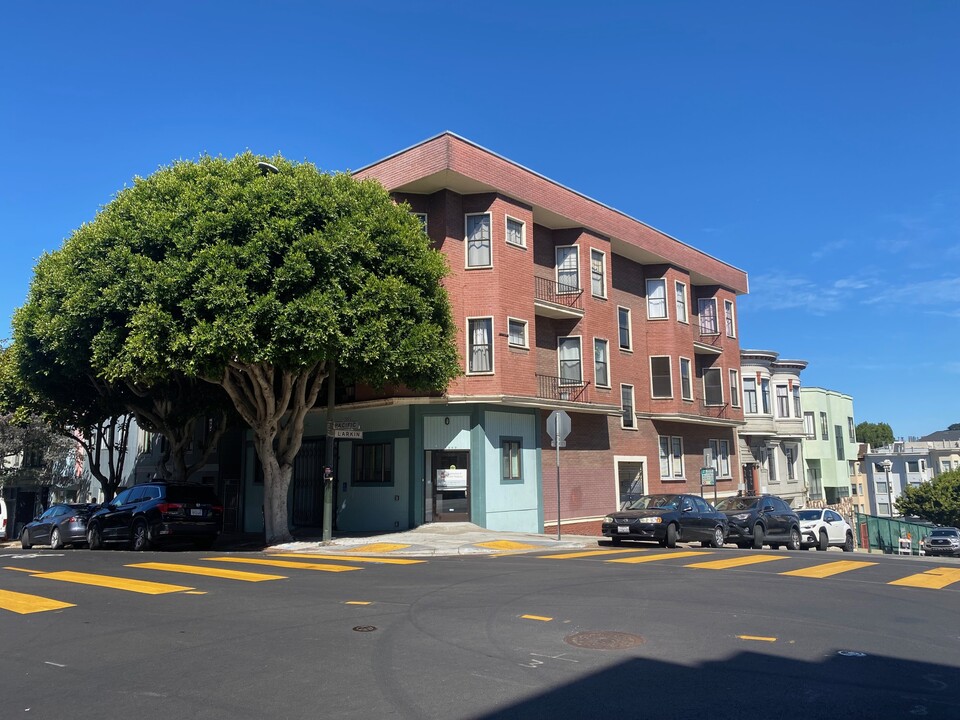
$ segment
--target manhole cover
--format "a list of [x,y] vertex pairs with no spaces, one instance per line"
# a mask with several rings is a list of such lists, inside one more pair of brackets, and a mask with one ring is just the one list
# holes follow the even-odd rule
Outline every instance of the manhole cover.
[[371,632],[377,629],[375,626],[356,626],[351,629],[357,632]]
[[582,632],[571,635],[564,639],[565,643],[581,648],[603,650],[619,650],[634,647],[644,643],[644,638],[630,633],[605,631],[597,632]]
[[843,650],[838,652],[839,655],[849,657],[866,657],[866,653],[855,651]]

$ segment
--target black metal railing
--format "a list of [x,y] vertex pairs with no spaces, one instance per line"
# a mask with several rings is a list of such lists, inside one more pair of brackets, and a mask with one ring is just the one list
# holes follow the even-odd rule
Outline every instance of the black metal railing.
[[580,288],[556,282],[547,278],[535,277],[535,299],[568,307],[577,310],[583,311],[583,304],[582,300],[583,290]]
[[728,403],[708,403],[705,399],[700,399],[699,402],[701,416],[717,418],[730,418],[733,416]]
[[590,384],[589,382],[572,382],[562,378],[537,374],[538,388],[538,398],[559,401],[582,403],[590,402],[587,390]]

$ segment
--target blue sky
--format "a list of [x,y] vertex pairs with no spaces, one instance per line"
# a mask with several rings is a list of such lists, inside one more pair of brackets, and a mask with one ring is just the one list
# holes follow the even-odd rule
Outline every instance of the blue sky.
[[177,159],[251,151],[310,161],[324,170],[353,170],[448,129],[747,271],[752,292],[739,302],[741,345],[810,361],[801,382],[851,394],[858,421],[889,422],[898,438],[924,435],[960,421],[960,97],[956,91],[960,56],[960,2],[940,1],[719,2],[684,0],[653,2],[352,2],[60,2],[19,0],[3,3],[0,206],[3,336],[9,336],[9,317],[23,303],[37,257],[55,248],[133,178]]

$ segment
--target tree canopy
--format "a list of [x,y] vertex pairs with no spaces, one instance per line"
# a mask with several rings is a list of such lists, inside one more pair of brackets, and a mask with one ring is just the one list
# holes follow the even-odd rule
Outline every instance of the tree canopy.
[[952,470],[941,474],[929,482],[923,482],[916,486],[905,487],[902,494],[896,501],[897,511],[904,515],[916,516],[940,525],[960,526],[960,470]]
[[419,221],[374,181],[359,181],[346,174],[322,174],[313,165],[272,157],[268,173],[260,157],[247,153],[232,159],[205,157],[196,162],[182,161],[137,180],[69,238],[62,249],[40,261],[34,286],[52,286],[63,313],[43,313],[46,340],[54,345],[84,324],[85,359],[95,380],[126,392],[137,387],[147,393],[180,375],[220,386],[254,434],[254,442],[264,469],[267,541],[288,540],[287,495],[294,459],[301,445],[304,421],[334,363],[340,378],[377,386],[396,384],[424,390],[443,389],[460,371],[449,302],[441,281],[448,270],[443,255],[431,249]]
[[947,429],[949,431],[960,431],[960,423],[955,423],[950,425]]
[[857,442],[869,444],[872,448],[883,447],[894,442],[894,437],[892,429],[890,425],[886,423],[879,423],[861,422],[856,427],[856,436]]

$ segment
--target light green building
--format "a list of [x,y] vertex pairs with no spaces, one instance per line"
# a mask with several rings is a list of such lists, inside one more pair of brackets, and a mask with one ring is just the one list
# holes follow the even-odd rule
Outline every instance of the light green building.
[[824,500],[828,505],[834,505],[850,495],[851,478],[855,475],[858,455],[852,397],[835,391],[814,387],[804,387],[800,390],[804,417],[804,437],[802,441],[809,500]]

